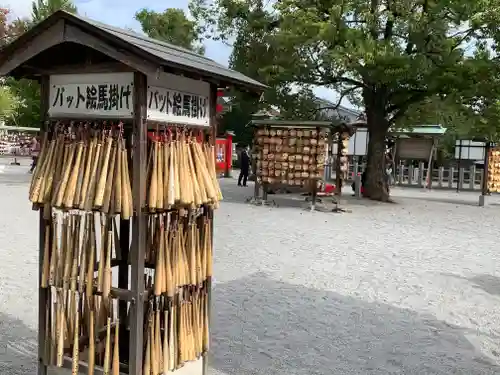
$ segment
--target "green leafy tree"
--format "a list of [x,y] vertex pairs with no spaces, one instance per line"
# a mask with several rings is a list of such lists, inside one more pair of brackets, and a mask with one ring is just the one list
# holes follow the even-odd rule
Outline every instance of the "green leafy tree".
[[9,87],[5,86],[0,86],[0,120],[4,121],[8,121],[14,114],[16,110],[20,103],[19,98],[15,96],[15,95]]
[[135,14],[135,18],[141,25],[142,29],[149,37],[189,49],[200,54],[204,54],[205,50],[201,42],[199,31],[195,22],[188,19],[186,15],[182,9],[169,8],[162,12],[157,12],[147,9],[142,9]]
[[[38,127],[40,120],[40,87],[38,82],[26,79],[16,80],[12,78],[6,78],[4,84],[17,99],[18,104],[6,120],[7,121],[19,126]],[[32,19],[16,19],[10,22],[7,17],[9,13],[8,9],[0,10],[0,37],[3,44],[9,43],[24,32],[28,30],[31,26],[43,20],[58,10],[62,9],[72,13],[77,13],[77,8],[71,0],[38,0],[32,2]]]
[[17,18],[13,20],[9,20],[11,12],[9,8],[0,8],[0,46],[3,46],[11,42],[29,28],[29,21],[25,19]]
[[40,85],[35,81],[26,79],[16,80],[12,78],[6,78],[6,84],[14,95],[19,99],[19,104],[16,109],[15,113],[12,114],[9,121],[12,121],[16,126],[35,127],[40,127]]
[[[478,64],[490,65],[491,61],[481,56],[465,57],[465,49],[473,49],[477,43],[485,38],[484,22],[488,18],[494,19],[498,0],[488,0],[472,2],[464,0],[450,1],[418,0],[282,0],[274,4],[268,12],[274,19],[265,30],[267,42],[274,47],[274,62],[263,67],[284,84],[310,85],[330,88],[364,105],[369,131],[367,178],[366,192],[370,198],[383,201],[389,200],[384,173],[385,138],[389,128],[405,117],[411,106],[437,95],[444,97],[449,94],[472,101],[475,95],[471,92],[464,96],[459,92],[471,89],[471,81],[486,73],[485,69],[476,70]],[[200,20],[205,19],[205,31],[224,39],[238,34],[240,26],[248,16],[241,10],[242,4],[254,3],[254,1],[218,0],[208,3],[203,0],[192,0]],[[493,75],[493,68],[482,79],[487,79]]]
[[[219,124],[221,130],[233,130],[235,134],[235,141],[246,144],[250,144],[252,139],[252,129],[246,126],[254,114],[260,111],[278,110],[282,119],[301,119],[318,116],[312,112],[317,106],[314,93],[309,87],[300,85],[291,86],[285,82],[285,85],[281,76],[275,74],[267,68],[274,63],[276,50],[273,40],[268,38],[274,18],[273,14],[268,11],[261,0],[227,3],[232,6],[225,11],[230,15],[224,19],[234,22],[234,38],[223,36],[210,35],[215,39],[221,39],[232,47],[232,51],[229,61],[229,67],[269,86],[263,93],[262,98],[247,93],[235,92],[231,93],[231,110],[223,115]],[[197,21],[200,31],[206,31],[212,27],[207,21],[208,12],[201,2],[192,1],[190,5],[191,12]]]
[[37,0],[32,2],[32,20],[35,24],[45,19],[54,13],[59,10],[64,10],[71,13],[77,13],[77,8],[74,4],[72,0]]

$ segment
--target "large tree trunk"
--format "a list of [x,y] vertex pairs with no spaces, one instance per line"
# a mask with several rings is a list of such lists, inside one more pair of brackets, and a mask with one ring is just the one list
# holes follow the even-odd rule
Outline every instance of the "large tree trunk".
[[374,200],[386,202],[390,201],[386,175],[385,160],[385,139],[387,135],[389,126],[384,111],[379,108],[370,108],[369,105],[366,109],[367,122],[369,137],[367,160],[365,195],[369,198]]

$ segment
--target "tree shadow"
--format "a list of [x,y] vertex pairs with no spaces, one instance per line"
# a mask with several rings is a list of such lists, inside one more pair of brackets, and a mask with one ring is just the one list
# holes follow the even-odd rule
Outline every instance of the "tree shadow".
[[427,202],[438,203],[450,204],[458,206],[474,206],[478,207],[479,203],[479,193],[476,201],[469,199],[464,199],[459,197],[455,198],[440,197],[426,196],[428,197],[421,196],[417,197],[413,196],[395,196],[396,201],[400,201],[408,199],[411,200],[423,201]]
[[500,296],[500,278],[492,275],[486,274],[480,274],[475,276],[467,279],[477,287],[490,294]]
[[478,274],[472,277],[467,278],[460,275],[447,273],[443,273],[444,276],[452,277],[458,279],[465,280],[473,284],[474,287],[480,289],[489,294],[493,295],[500,296],[500,277],[495,276],[488,274]]
[[37,332],[27,326],[20,320],[1,312],[0,313],[0,374],[35,374],[37,367]]
[[434,317],[376,302],[370,303],[331,292],[312,289],[269,279],[265,274],[255,274],[249,277],[214,286],[211,367],[225,374],[252,375],[276,375],[389,374],[447,374],[480,375],[500,373],[500,368],[491,359],[478,351],[464,335],[464,330],[438,320]]
[[[250,204],[249,202],[254,196],[254,183],[250,182],[248,187],[238,187],[235,179],[222,179],[219,180],[223,196],[223,201],[229,203]],[[296,192],[286,194],[280,193],[268,195],[268,202],[270,206],[292,208],[309,209],[311,205],[310,196],[302,195]],[[346,209],[357,207],[379,207],[385,203],[364,199],[360,199],[353,196],[350,190],[344,189],[340,201],[339,207]],[[336,198],[332,196],[318,197],[317,204],[318,211],[329,211],[335,207],[335,202]],[[262,190],[259,195],[262,197]]]

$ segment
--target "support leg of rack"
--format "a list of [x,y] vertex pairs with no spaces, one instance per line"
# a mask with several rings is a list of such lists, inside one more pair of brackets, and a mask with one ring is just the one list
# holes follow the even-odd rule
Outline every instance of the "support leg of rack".
[[311,203],[311,208],[310,206],[311,211],[315,211],[316,206],[317,194],[317,184],[316,180],[313,180],[312,182],[312,186]]
[[268,183],[264,182],[263,185],[263,196],[262,201],[263,199],[263,203],[264,205],[267,201],[268,197]]

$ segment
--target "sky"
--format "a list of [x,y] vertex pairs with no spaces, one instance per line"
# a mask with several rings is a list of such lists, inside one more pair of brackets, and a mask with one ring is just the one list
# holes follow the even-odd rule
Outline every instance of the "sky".
[[[144,0],[140,1],[126,0],[73,0],[74,4],[77,6],[79,14],[84,16],[113,26],[125,28],[131,28],[139,32],[141,31],[140,24],[134,19],[134,15],[137,10],[144,8],[156,11],[163,11],[166,7],[175,8],[180,8],[188,12],[188,0]],[[226,66],[231,52],[231,48],[219,42],[207,40],[204,42],[206,49],[206,56]],[[0,0],[3,6],[7,6],[13,13],[13,17],[30,17],[32,0]],[[324,88],[317,88],[314,90],[316,95],[322,98],[336,103],[338,99],[338,94],[331,90]],[[352,107],[346,100],[341,103],[347,107]]]

